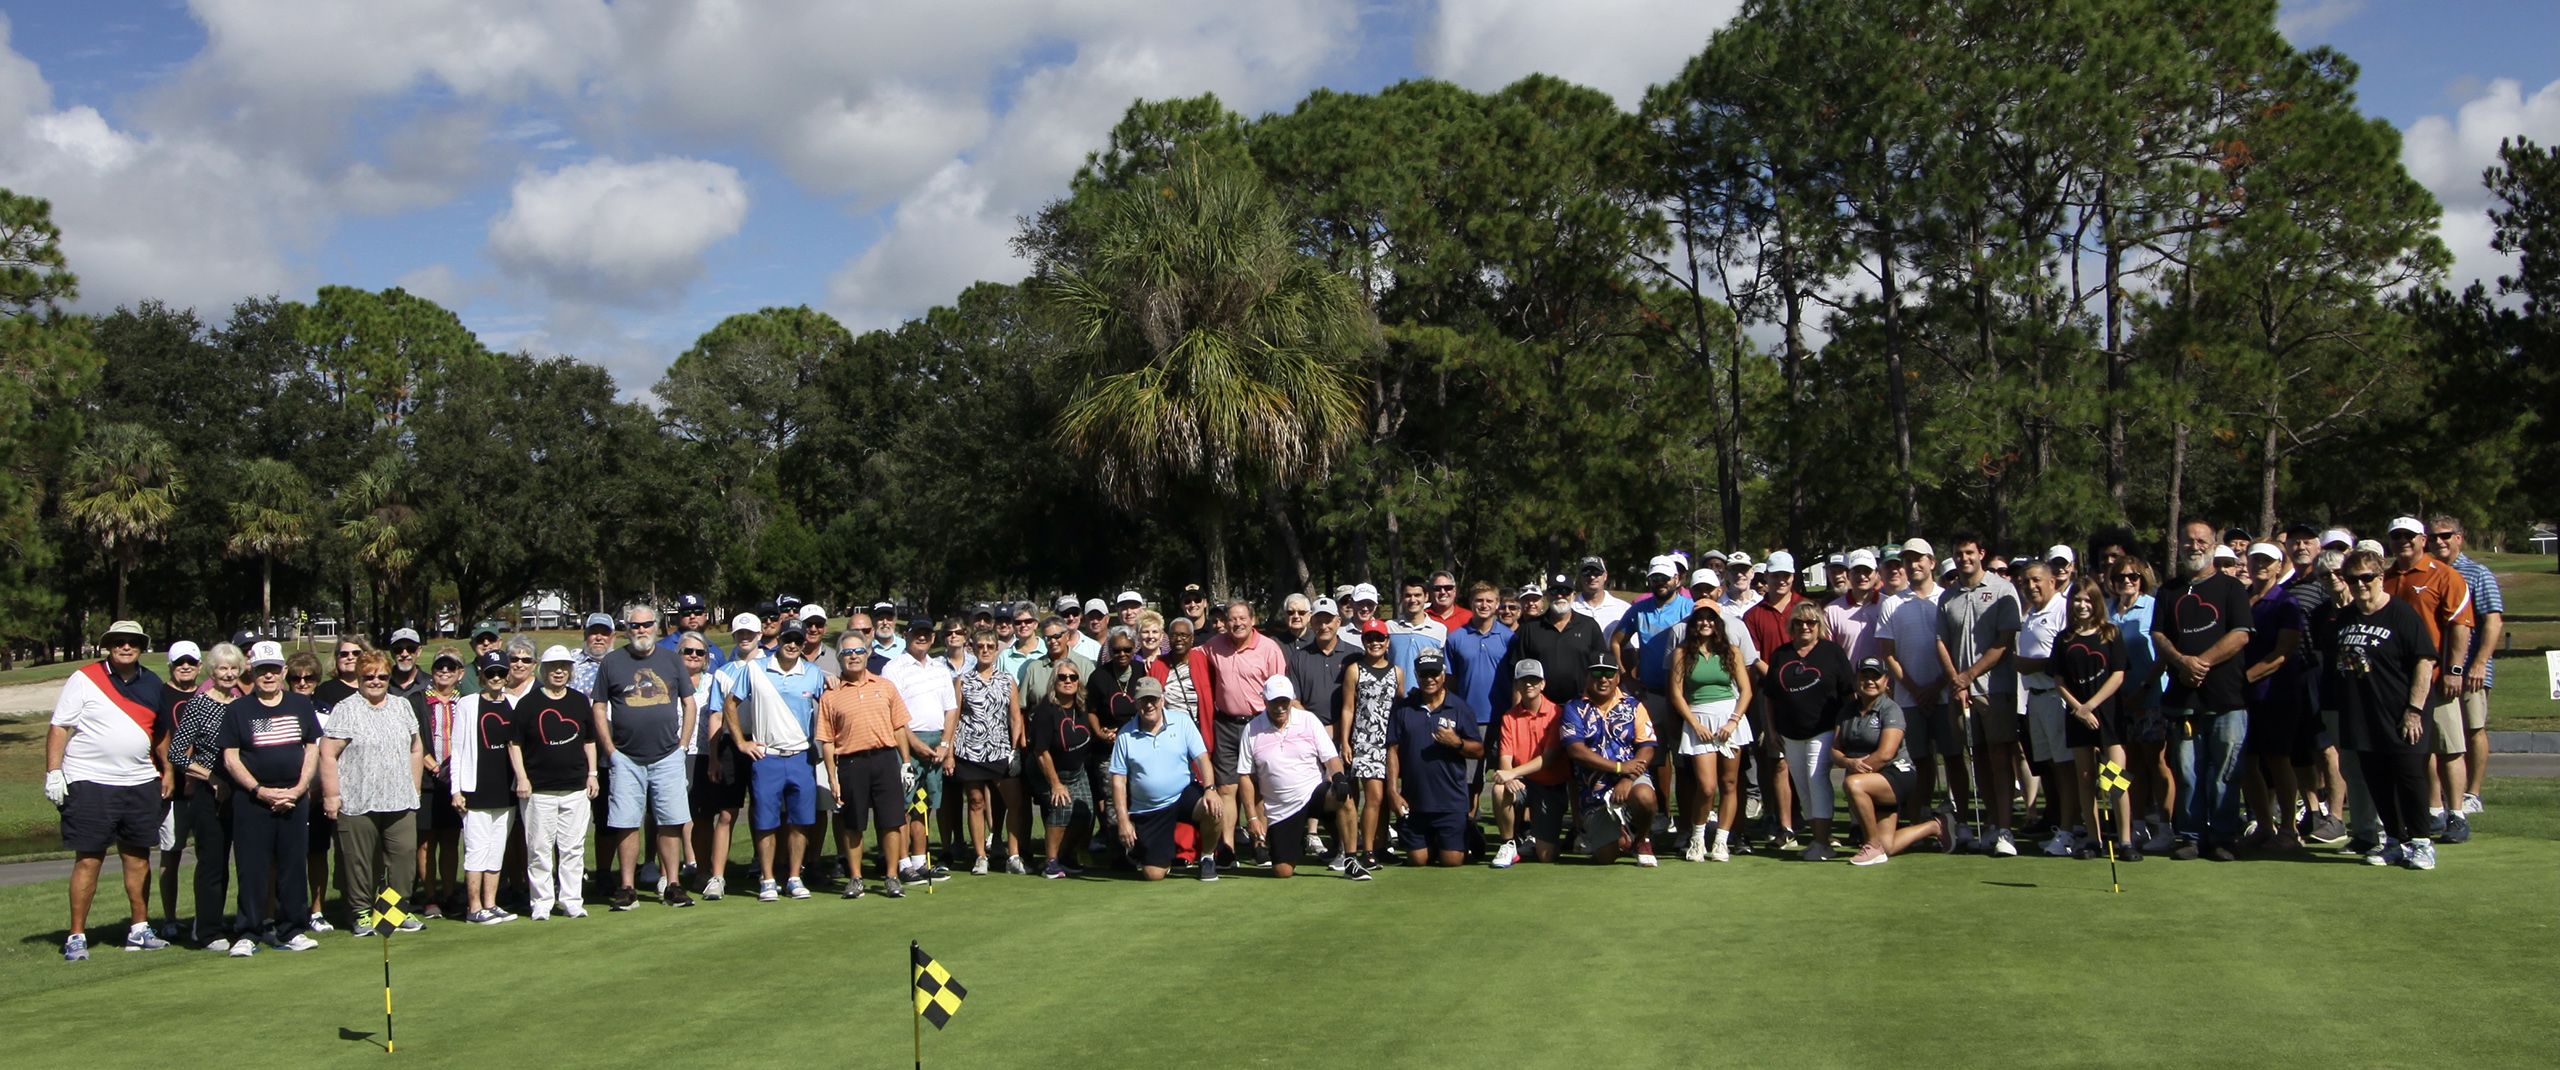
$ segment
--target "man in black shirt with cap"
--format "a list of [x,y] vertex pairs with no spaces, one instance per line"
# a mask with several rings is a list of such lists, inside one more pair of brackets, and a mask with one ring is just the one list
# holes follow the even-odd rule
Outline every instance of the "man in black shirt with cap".
[[1610,647],[1595,617],[1573,611],[1573,585],[1560,580],[1549,587],[1542,617],[1522,620],[1512,655],[1513,660],[1534,660],[1548,668],[1543,690],[1549,700],[1561,705],[1581,696],[1584,687],[1586,668]]

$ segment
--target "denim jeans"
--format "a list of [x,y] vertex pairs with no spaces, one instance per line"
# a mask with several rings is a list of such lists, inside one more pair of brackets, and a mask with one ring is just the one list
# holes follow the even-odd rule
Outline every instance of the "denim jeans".
[[2242,753],[2249,719],[2245,708],[2222,712],[2196,710],[2184,712],[2183,725],[2172,729],[2172,762],[2179,795],[2174,823],[2178,836],[2203,842],[2230,844],[2239,839],[2241,818]]

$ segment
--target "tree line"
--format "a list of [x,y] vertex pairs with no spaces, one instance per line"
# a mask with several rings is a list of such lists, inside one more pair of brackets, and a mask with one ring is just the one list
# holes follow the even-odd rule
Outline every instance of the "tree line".
[[804,306],[735,314],[702,335],[635,404],[603,370],[570,357],[489,351],[449,311],[410,293],[323,286],[309,303],[253,297],[214,317],[149,301],[85,317],[42,200],[9,195],[0,263],[0,423],[0,630],[15,648],[72,645],[92,614],[141,615],[176,629],[226,631],[298,609],[388,627],[492,614],[539,590],[588,606],[690,590],[737,608],[787,590],[829,605],[891,596],[932,609],[1003,594],[1180,586],[1262,594],[1439,568],[1516,581],[1592,553],[1629,566],[1666,547],[1820,550],[1969,527],[2003,548],[2037,548],[2119,523],[2159,537],[2191,517],[2267,530],[2281,519],[2373,526],[2397,513],[2455,511],[2489,538],[2554,516],[2553,149],[2516,141],[2485,177],[2516,275],[2450,292],[2435,200],[2400,167],[2397,131],[2357,111],[2351,60],[2283,40],[2270,2],[2110,0],[1829,3],[1761,0],[1631,110],[1592,89],[1537,75],[1490,94],[1419,80],[1364,94],[1316,90],[1290,110],[1248,119],[1211,96],[1136,102],[1055,200],[1019,226],[1028,279],[978,285],[898,328],[859,334]]

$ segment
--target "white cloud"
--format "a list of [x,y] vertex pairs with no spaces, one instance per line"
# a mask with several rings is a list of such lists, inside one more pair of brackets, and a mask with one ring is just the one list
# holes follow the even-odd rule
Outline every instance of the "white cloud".
[[1417,51],[1417,59],[1428,73],[1478,91],[1492,91],[1531,73],[1546,73],[1606,91],[1623,107],[1635,105],[1649,86],[1672,78],[1741,7],[1739,0],[1588,0],[1575,4],[1548,0],[1441,0]]
[[714,162],[674,157],[624,165],[608,157],[524,176],[513,186],[510,208],[490,223],[488,249],[493,259],[510,274],[537,280],[554,296],[628,305],[669,297],[700,275],[704,251],[737,232],[749,208],[745,186],[734,167]]
[[2482,172],[2496,164],[2500,140],[2523,135],[2545,146],[2560,144],[2560,80],[2548,83],[2528,98],[2514,79],[2496,79],[2449,118],[2435,114],[2421,118],[2404,132],[2402,163],[2414,178],[2433,192],[2445,209],[2441,235],[2456,259],[2447,282],[2457,290],[2474,280],[2490,281],[2514,270],[2514,259],[2488,248],[2493,229],[2486,215],[2492,199],[2481,182]]
[[2277,28],[2287,39],[2299,42],[2308,39],[2315,42],[2328,31],[2344,23],[2362,12],[2366,6],[2366,0],[2299,0],[2282,6],[2277,21]]

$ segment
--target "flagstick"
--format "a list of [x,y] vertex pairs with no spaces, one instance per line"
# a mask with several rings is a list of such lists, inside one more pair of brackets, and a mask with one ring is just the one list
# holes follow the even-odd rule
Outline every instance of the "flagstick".
[[914,1060],[915,1070],[921,1070],[921,1028],[922,1014],[921,1009],[917,1006],[915,997],[917,992],[914,961],[919,947],[916,942],[911,941],[910,969],[910,986],[908,1000],[910,1006],[914,1039]]
[[386,1053],[395,1052],[393,1029],[393,1018],[390,965],[389,959],[390,935],[389,927],[382,927],[385,1011],[386,1019],[385,1039]]

